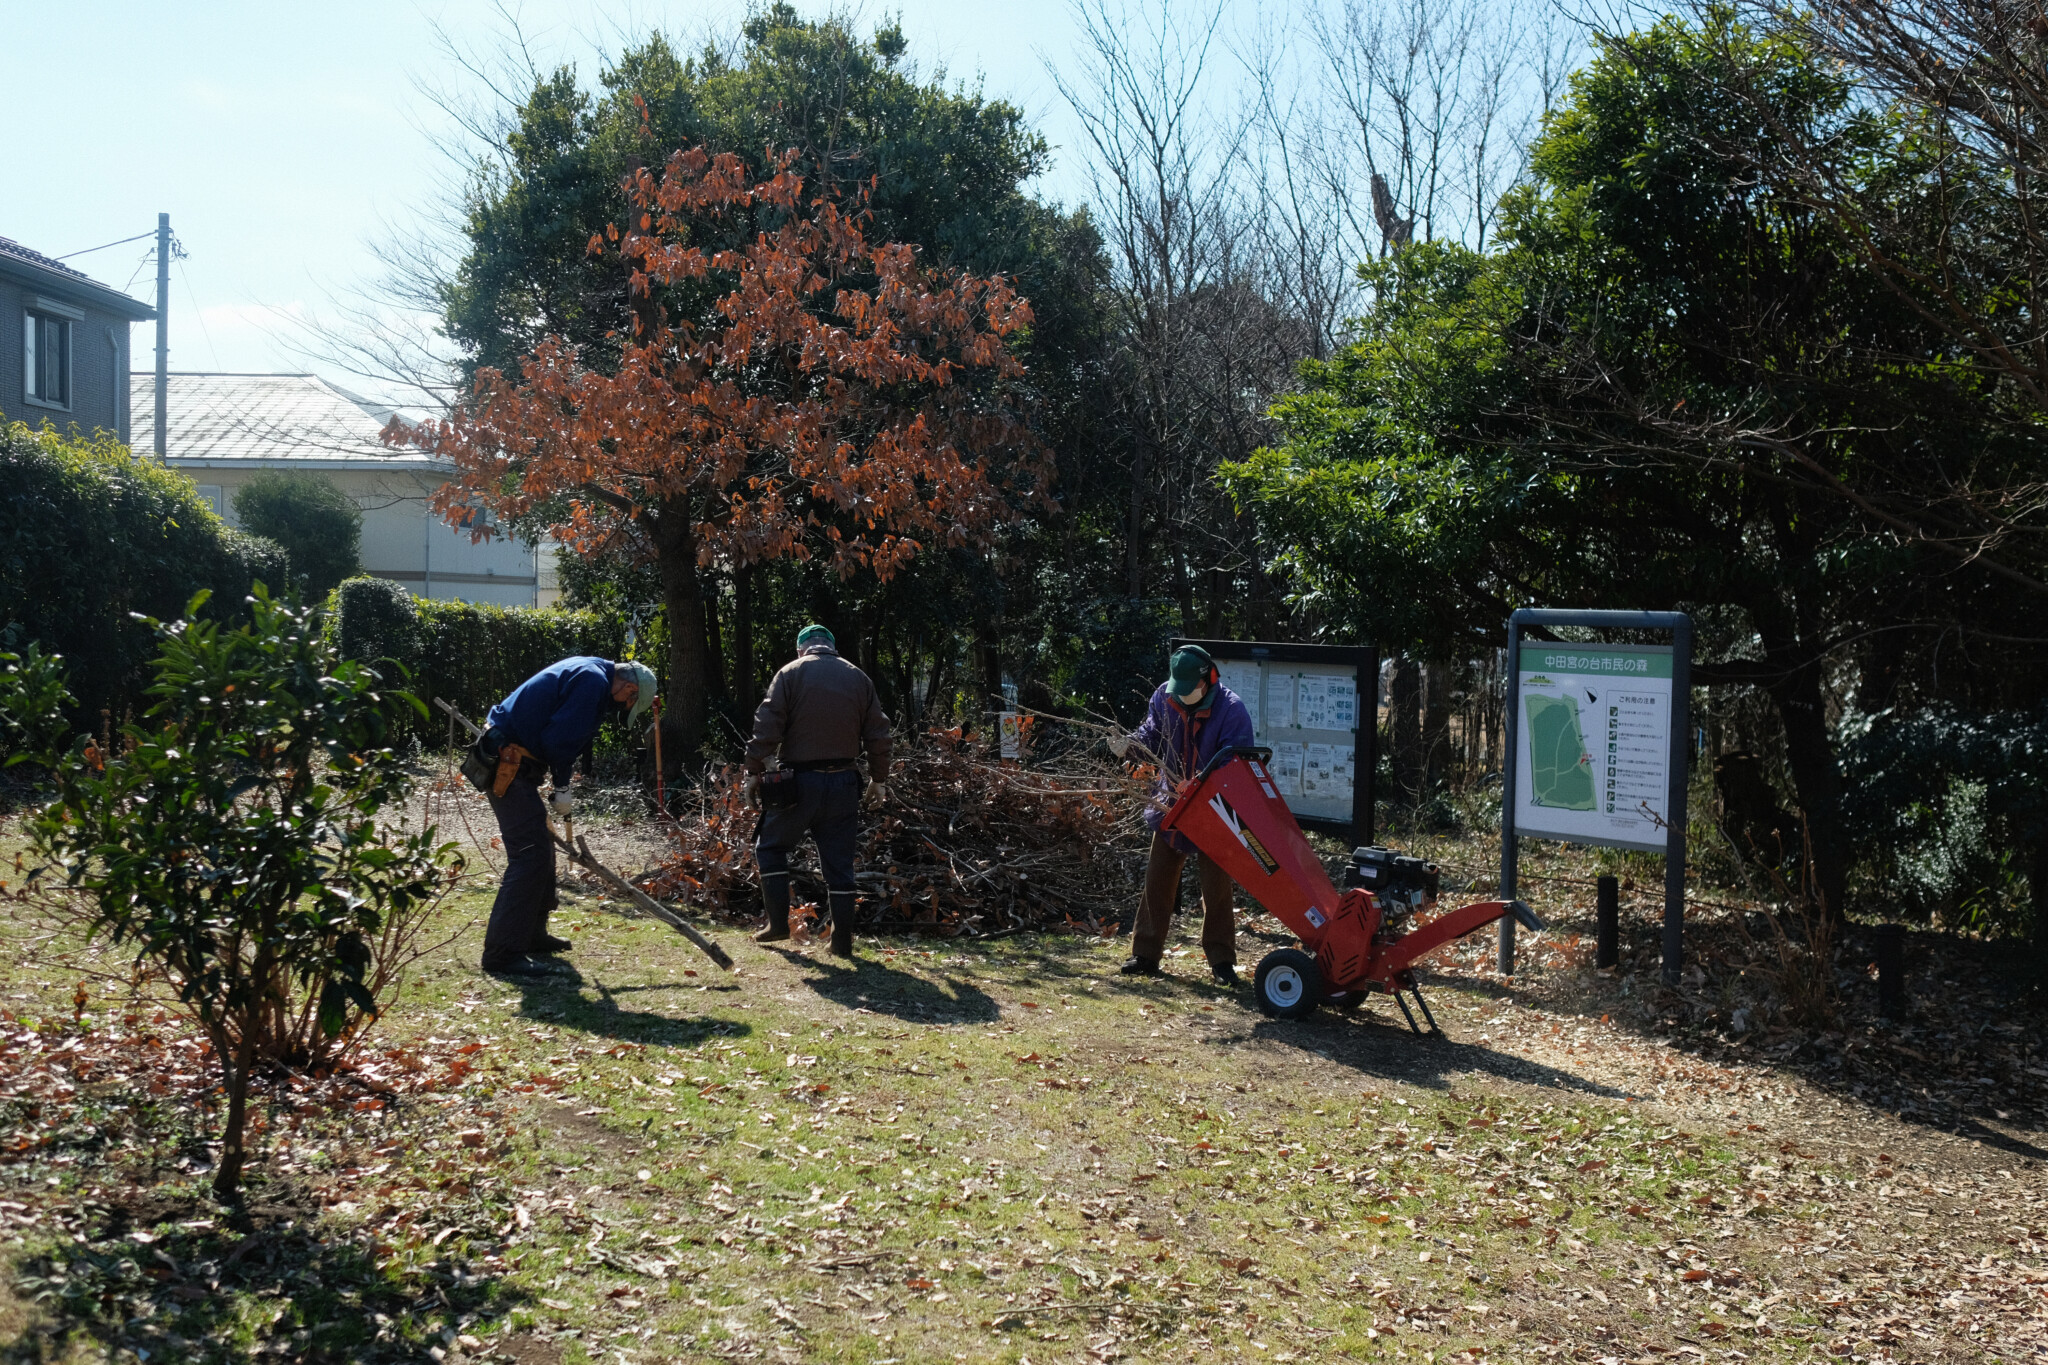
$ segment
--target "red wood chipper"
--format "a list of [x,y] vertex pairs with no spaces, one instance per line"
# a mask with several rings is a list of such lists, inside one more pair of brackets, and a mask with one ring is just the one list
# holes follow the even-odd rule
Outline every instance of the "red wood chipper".
[[1376,990],[1393,995],[1414,1031],[1422,1032],[1401,993],[1412,992],[1432,1030],[1437,1027],[1420,992],[1413,966],[1426,953],[1510,914],[1533,932],[1545,926],[1523,901],[1482,901],[1450,911],[1409,932],[1405,928],[1411,913],[1436,899],[1436,867],[1374,847],[1355,850],[1346,891],[1339,894],[1273,783],[1267,768],[1270,749],[1234,748],[1219,752],[1177,798],[1160,827],[1185,836],[1297,936],[1303,946],[1272,951],[1257,966],[1253,989],[1262,1012],[1280,1018],[1303,1018],[1323,1003],[1354,1009]]

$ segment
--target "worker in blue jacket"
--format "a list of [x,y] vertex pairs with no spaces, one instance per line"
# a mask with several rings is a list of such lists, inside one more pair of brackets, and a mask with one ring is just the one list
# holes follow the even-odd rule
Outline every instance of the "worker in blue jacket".
[[[567,951],[572,944],[547,932],[547,919],[556,903],[555,853],[548,822],[549,810],[565,821],[574,813],[570,782],[573,762],[589,746],[605,716],[624,708],[629,725],[655,703],[656,681],[650,669],[637,662],[615,663],[592,655],[563,659],[530,677],[489,712],[477,752],[496,768],[489,799],[501,833],[508,864],[488,923],[482,957],[482,969],[492,974],[535,975],[553,969],[542,955]],[[551,778],[551,794],[545,806],[538,789],[542,776]]]
[[1178,832],[1162,833],[1159,827],[1181,788],[1220,751],[1254,744],[1254,725],[1242,700],[1221,684],[1213,657],[1199,646],[1187,645],[1172,653],[1168,679],[1152,694],[1146,719],[1135,733],[1110,740],[1111,750],[1121,759],[1136,750],[1159,767],[1158,783],[1143,818],[1153,831],[1143,889],[1133,928],[1132,957],[1120,970],[1133,975],[1158,975],[1170,921],[1178,905],[1181,878],[1188,856],[1196,857],[1203,912],[1202,947],[1214,977],[1224,985],[1238,985],[1232,878]]

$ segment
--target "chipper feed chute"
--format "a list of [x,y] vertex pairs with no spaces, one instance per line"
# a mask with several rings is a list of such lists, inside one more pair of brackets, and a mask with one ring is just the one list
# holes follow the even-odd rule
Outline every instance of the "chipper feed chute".
[[1303,947],[1278,950],[1260,961],[1254,987],[1262,1011],[1281,1018],[1304,1017],[1325,1000],[1349,1008],[1376,989],[1394,995],[1413,1028],[1416,1022],[1400,992],[1411,991],[1433,1026],[1434,1021],[1416,986],[1412,964],[1427,952],[1511,913],[1533,931],[1543,924],[1523,902],[1485,901],[1442,914],[1412,933],[1401,933],[1371,891],[1355,886],[1339,894],[1273,783],[1267,768],[1270,750],[1240,748],[1222,751],[1182,791],[1162,822],[1161,830],[1182,834],[1298,936]]

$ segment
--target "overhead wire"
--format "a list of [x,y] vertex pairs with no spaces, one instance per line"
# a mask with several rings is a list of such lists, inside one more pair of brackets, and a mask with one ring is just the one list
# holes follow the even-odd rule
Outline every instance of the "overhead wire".
[[89,254],[112,247],[155,236],[155,230],[93,247],[50,258],[59,261],[67,260],[79,256]]
[[217,371],[221,368],[221,363],[203,316],[203,311],[199,306],[189,281],[189,276],[183,266],[183,254],[174,255],[180,278],[184,285],[193,310],[194,317],[198,322]]

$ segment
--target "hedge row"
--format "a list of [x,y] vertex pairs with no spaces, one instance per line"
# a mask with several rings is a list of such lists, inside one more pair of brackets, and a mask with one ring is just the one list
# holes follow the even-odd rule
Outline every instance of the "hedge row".
[[530,675],[566,656],[591,655],[617,659],[624,648],[624,625],[618,618],[588,611],[522,608],[417,599],[393,582],[361,576],[341,583],[326,625],[342,656],[374,663],[389,660],[402,665],[411,678],[405,686],[431,708],[417,735],[423,742],[446,741],[448,719],[430,704],[435,697],[446,700],[479,724],[487,711]]
[[130,613],[175,620],[200,589],[212,592],[208,615],[217,620],[241,620],[253,585],[261,581],[282,595],[291,583],[285,551],[274,543],[233,530],[213,511],[187,476],[136,456],[110,436],[67,437],[18,423],[0,425],[0,650],[16,650],[34,641],[47,653],[63,654],[82,723],[97,727],[102,708],[120,714],[139,705],[155,646],[151,632]]

